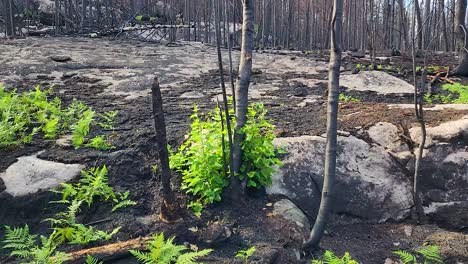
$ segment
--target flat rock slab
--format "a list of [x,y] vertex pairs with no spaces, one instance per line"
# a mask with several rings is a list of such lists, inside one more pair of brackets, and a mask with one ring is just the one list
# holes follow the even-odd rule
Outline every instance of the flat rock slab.
[[14,197],[18,197],[36,193],[42,190],[47,190],[57,186],[61,183],[68,181],[79,175],[84,166],[80,164],[67,164],[44,160],[40,159],[37,157],[39,153],[33,154],[35,155],[21,157],[4,172],[0,174],[0,179],[3,181],[6,188],[4,191]]
[[344,74],[340,76],[340,85],[345,87],[351,90],[366,91],[372,91],[376,92],[380,94],[407,94],[414,93],[414,86],[402,80],[387,73],[379,71],[362,71],[357,74]]
[[[429,147],[438,142],[451,142],[459,140],[465,141],[464,140],[468,139],[468,116],[461,118],[463,119],[452,121],[446,122],[434,127],[427,127],[426,130],[427,134],[425,147]],[[421,133],[421,129],[418,127],[414,127],[409,130],[410,134],[412,140],[419,145],[422,139]]]

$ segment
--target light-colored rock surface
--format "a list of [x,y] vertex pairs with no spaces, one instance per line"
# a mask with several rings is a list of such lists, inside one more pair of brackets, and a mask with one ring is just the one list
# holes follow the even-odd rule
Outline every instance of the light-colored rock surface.
[[[410,185],[400,168],[383,147],[370,145],[364,141],[353,136],[344,137],[340,136],[337,166],[337,174],[336,191],[335,214],[351,216],[357,221],[370,222],[381,222],[391,219],[397,220],[406,217],[412,204],[411,197]],[[323,180],[324,156],[326,139],[322,137],[312,136],[303,136],[291,138],[279,138],[275,140],[275,145],[283,147],[288,154],[283,160],[284,165],[273,177],[273,185],[267,189],[268,193],[285,195],[297,204],[310,215],[316,215],[320,199],[320,192]]]
[[[427,133],[426,144],[426,148],[434,144],[434,141],[443,142],[449,142],[460,139],[468,139],[468,116],[466,116],[459,120],[452,121],[440,124],[439,126],[431,127],[426,128]],[[414,127],[409,130],[410,134],[412,140],[418,144],[422,143],[421,142],[421,129],[418,127]]]
[[368,134],[371,139],[376,143],[393,153],[397,153],[406,151],[410,151],[408,147],[399,137],[399,132],[397,127],[393,124],[385,122],[379,122],[373,126],[368,129]]
[[[437,105],[429,106],[425,105],[424,110],[427,111],[440,111],[449,109],[454,110],[468,110],[468,104],[435,104]],[[389,108],[395,108],[410,109],[414,109],[414,104],[388,104]]]
[[363,91],[374,91],[381,94],[400,94],[414,93],[414,87],[410,84],[402,80],[387,73],[380,71],[362,71],[357,74],[342,74],[340,77],[340,85],[348,88],[349,89]]
[[289,221],[293,222],[301,228],[302,228],[306,231],[310,230],[310,224],[308,219],[302,211],[291,201],[287,199],[282,199],[274,204],[273,215],[278,215]]
[[35,193],[41,190],[46,190],[58,186],[60,183],[68,181],[79,175],[84,166],[77,164],[66,164],[38,159],[37,154],[30,156],[26,156],[18,158],[18,161],[9,166],[6,171],[0,174],[0,177],[3,181],[6,187],[5,192],[15,197],[17,197]]
[[444,259],[461,261],[460,263],[468,263],[468,235],[460,233],[444,231],[439,231],[441,232],[436,232],[430,235],[426,238],[426,242],[430,244],[439,246],[441,255],[445,258]]

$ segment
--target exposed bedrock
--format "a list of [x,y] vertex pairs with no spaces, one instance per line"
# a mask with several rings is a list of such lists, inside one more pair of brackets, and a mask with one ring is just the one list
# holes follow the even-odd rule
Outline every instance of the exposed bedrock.
[[[409,216],[412,205],[412,177],[414,170],[414,152],[420,141],[418,137],[419,128],[413,128],[409,130],[413,143],[411,147],[403,139],[402,132],[393,124],[381,122],[360,133],[359,138],[352,135],[338,137],[337,179],[334,196],[335,200],[334,217],[337,222],[347,223],[354,222],[367,222],[371,223],[402,220]],[[468,221],[468,149],[465,138],[468,133],[468,119],[447,122],[435,127],[428,127],[428,145],[424,152],[421,184],[424,208],[427,215],[434,221],[444,227],[456,230],[466,229]],[[319,207],[323,178],[324,158],[326,138],[317,136],[303,136],[290,138],[278,138],[274,143],[287,151],[283,159],[284,165],[273,177],[273,184],[266,190],[270,194],[277,194],[286,196],[305,212],[312,221]]]

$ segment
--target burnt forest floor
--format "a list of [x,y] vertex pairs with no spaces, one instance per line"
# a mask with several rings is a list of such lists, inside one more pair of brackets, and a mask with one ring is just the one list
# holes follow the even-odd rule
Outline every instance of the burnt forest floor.
[[[124,240],[163,231],[167,236],[176,235],[176,241],[204,246],[200,234],[188,230],[196,227],[200,231],[218,221],[226,225],[234,232],[228,241],[216,246],[216,251],[204,260],[205,263],[236,263],[233,257],[238,250],[255,244],[260,251],[277,250],[283,255],[280,263],[297,263],[292,249],[297,241],[289,236],[287,224],[269,214],[273,208],[267,205],[280,197],[268,197],[264,191],[250,191],[246,205],[242,206],[221,203],[210,206],[205,210],[201,218],[196,218],[189,211],[184,221],[171,225],[160,222],[158,218],[160,204],[158,178],[151,169],[158,159],[155,143],[150,95],[144,93],[149,87],[152,74],[163,76],[161,83],[169,145],[179,147],[190,127],[190,115],[194,104],[198,105],[202,112],[211,110],[216,103],[211,99],[219,95],[219,73],[216,69],[214,47],[173,48],[178,54],[170,54],[171,48],[133,41],[116,41],[64,38],[32,39],[0,42],[0,55],[3,59],[0,69],[0,79],[9,87],[15,87],[20,91],[28,90],[38,84],[44,87],[54,84],[55,95],[62,99],[65,106],[75,99],[81,100],[98,111],[118,110],[113,138],[114,151],[100,151],[83,148],[77,150],[56,145],[54,140],[35,139],[33,143],[0,152],[0,171],[3,171],[19,157],[46,150],[38,157],[59,162],[84,164],[89,167],[105,164],[109,167],[110,183],[117,191],[130,190],[130,198],[138,204],[110,215],[108,206],[96,204],[91,208],[80,213],[80,222],[87,223],[108,219],[96,225],[98,229],[109,230],[118,226],[122,228],[112,241]],[[276,90],[263,89],[252,101],[264,102],[269,112],[268,116],[276,127],[277,137],[324,134],[326,126],[326,113],[327,73],[323,69],[312,72],[298,72],[288,69],[271,72],[257,67],[255,59],[252,85],[267,86],[275,81]],[[404,227],[413,223],[409,220],[402,223],[392,223],[373,225],[361,224],[345,226],[330,226],[321,246],[341,254],[348,250],[361,263],[383,263],[386,258],[391,256],[396,243],[404,243],[403,249],[423,244],[424,233],[437,227],[428,225],[420,231],[421,235],[410,238],[405,237]],[[392,109],[387,104],[411,103],[413,97],[393,95],[386,96],[368,92],[348,91],[343,86],[343,92],[360,98],[360,103],[340,103],[339,129],[353,133],[359,129],[369,127],[378,122],[386,121],[400,126],[403,131],[417,122],[412,109]],[[40,220],[53,216],[57,209],[48,202],[57,198],[52,192],[45,191],[20,198],[0,197],[0,225],[17,225],[27,223],[34,232],[45,234],[49,232],[47,223]],[[184,64],[184,53],[200,52],[203,59],[211,61],[211,67],[198,74],[172,75],[171,70],[178,71],[177,65],[173,70],[168,66],[172,63]],[[426,121],[429,126],[456,119],[468,114],[468,110],[426,111]],[[133,83],[122,85],[111,91],[107,83],[108,73],[117,70],[124,73],[128,68],[136,73],[128,77]],[[70,54],[72,63],[54,63],[47,60],[53,50],[40,54],[37,50],[47,50],[48,40],[61,49],[59,53]],[[292,62],[299,60],[326,63],[327,55],[268,55]],[[97,49],[108,51],[109,61],[125,53],[130,63],[126,65],[107,64],[98,62],[105,53],[94,54]],[[456,61],[447,55],[430,56],[430,65],[454,66],[447,63]],[[174,174],[173,185],[181,202],[185,203],[186,197],[180,189],[180,175]],[[348,56],[344,61],[344,71],[352,71],[360,60]],[[391,57],[392,63],[409,69],[410,59]],[[158,59],[158,53],[166,56],[160,71],[150,62]],[[320,80],[311,86],[290,80],[296,78]],[[318,96],[315,103],[298,106],[308,95]],[[76,52],[80,50],[90,58],[81,61]],[[93,134],[110,133],[97,127],[92,130]],[[133,88],[143,93],[139,96],[130,96]],[[0,256],[0,263],[10,263],[11,259]],[[408,73],[402,76],[393,74],[411,83]],[[203,96],[183,96],[189,92]],[[80,249],[72,245],[67,251]],[[266,61],[261,67],[269,67]],[[138,50],[144,46],[144,52]]]

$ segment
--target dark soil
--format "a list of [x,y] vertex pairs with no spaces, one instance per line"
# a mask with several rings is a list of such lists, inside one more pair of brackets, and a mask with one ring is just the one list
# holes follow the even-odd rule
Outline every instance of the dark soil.
[[[271,208],[266,205],[275,201],[275,197],[267,197],[263,191],[251,191],[245,203],[230,205],[223,203],[208,207],[199,220],[189,212],[183,222],[172,225],[162,223],[158,219],[160,205],[158,175],[154,175],[151,168],[158,163],[151,112],[151,104],[149,96],[125,101],[120,97],[101,94],[105,87],[96,84],[96,80],[77,76],[69,76],[64,87],[65,93],[57,94],[66,106],[74,98],[83,101],[98,111],[119,110],[115,125],[115,132],[104,131],[97,127],[92,130],[92,134],[112,134],[115,150],[108,152],[85,149],[64,148],[38,137],[33,144],[0,151],[0,171],[4,171],[18,157],[46,149],[40,158],[68,163],[82,163],[89,167],[107,164],[109,169],[110,183],[117,191],[130,190],[130,198],[137,202],[136,206],[111,214],[109,206],[97,204],[81,213],[81,222],[88,223],[99,221],[95,228],[108,230],[122,225],[121,231],[112,241],[122,240],[164,231],[167,236],[176,235],[177,241],[213,247],[217,250],[204,261],[210,263],[231,263],[236,251],[255,245],[263,255],[278,255],[277,263],[297,263],[293,249],[299,245],[303,237],[294,237],[290,227],[280,219],[269,215]],[[272,92],[279,99],[263,101],[269,111],[268,116],[276,126],[276,132],[279,137],[306,135],[320,135],[326,131],[326,73],[315,76],[306,76],[292,73],[281,76],[285,80],[296,77],[324,79],[323,84],[311,88],[298,83],[290,87],[287,83],[278,91]],[[404,235],[401,231],[402,225],[385,224],[379,225],[331,226],[321,246],[339,252],[350,251],[361,263],[383,263]],[[215,88],[219,87],[219,72],[213,71],[186,82],[181,90],[163,90],[163,96],[169,145],[176,147],[182,143],[190,125],[190,119],[193,103],[197,104],[203,112],[213,108],[216,104],[207,99],[217,95]],[[406,129],[416,122],[412,109],[390,109],[387,103],[411,103],[412,97],[384,96],[361,92],[348,92],[361,99],[362,103],[344,103],[340,105],[339,129],[351,132],[385,121],[400,125]],[[44,234],[49,232],[47,223],[41,221],[57,212],[60,206],[48,203],[56,198],[54,194],[45,192],[13,200],[10,196],[0,197],[0,224],[16,226],[27,222],[33,232]],[[211,226],[215,222],[222,223],[234,232],[228,241],[219,245],[207,245],[202,238],[203,231],[195,233],[187,228],[196,227],[201,230]],[[426,111],[426,122],[431,126],[466,115],[468,111]],[[15,85],[20,92],[39,84],[48,85],[48,78],[46,74],[35,79],[24,79]],[[301,107],[297,106],[303,99],[304,93],[322,96],[318,103]],[[180,99],[180,93],[189,91],[203,91],[207,96],[199,99]],[[185,203],[185,196],[180,189],[180,175],[174,174],[173,185],[181,203]],[[251,82],[268,83],[268,74],[256,73]],[[422,240],[414,239],[407,242],[403,248],[421,244]],[[400,58],[395,63],[408,64],[407,59]],[[10,259],[0,257],[0,263],[9,263]],[[78,247],[71,247],[66,250],[72,250]]]

